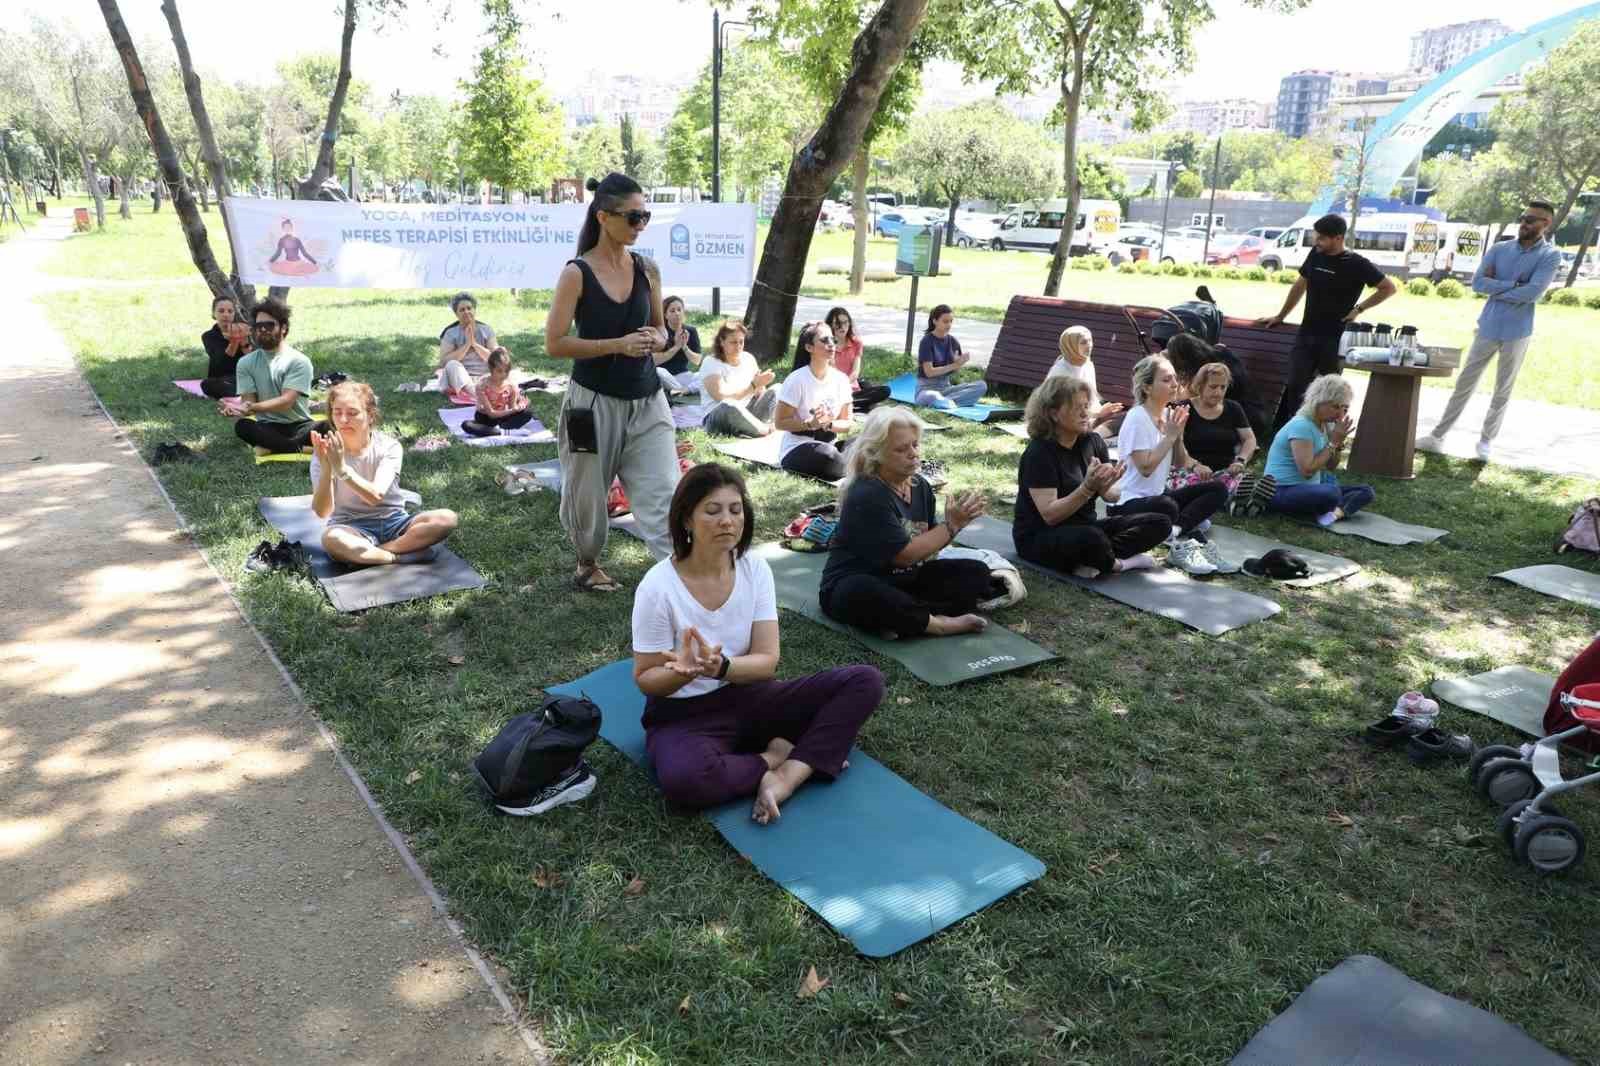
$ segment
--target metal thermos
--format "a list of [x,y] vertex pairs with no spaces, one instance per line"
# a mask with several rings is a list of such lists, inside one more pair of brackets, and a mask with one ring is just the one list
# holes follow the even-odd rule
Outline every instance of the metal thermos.
[[1420,365],[1418,360],[1419,348],[1416,327],[1407,325],[1401,327],[1395,341],[1395,346],[1400,349],[1402,365]]
[[1375,347],[1389,347],[1392,343],[1392,328],[1389,324],[1380,322],[1375,325],[1371,344]]
[[1346,323],[1340,338],[1339,349],[1339,355],[1342,359],[1356,344],[1358,333],[1358,323]]

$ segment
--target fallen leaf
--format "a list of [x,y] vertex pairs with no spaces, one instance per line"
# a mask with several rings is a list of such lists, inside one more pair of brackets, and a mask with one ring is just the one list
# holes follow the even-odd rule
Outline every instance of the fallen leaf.
[[1336,810],[1328,814],[1327,819],[1330,823],[1338,825],[1344,828],[1353,828],[1355,824],[1352,818]]
[[406,776],[404,780],[405,784],[410,785],[414,784],[422,778],[423,774],[421,770],[414,770]]
[[1453,833],[1456,843],[1465,846],[1479,846],[1485,843],[1486,837],[1485,832],[1470,830],[1457,822],[1453,828]]
[[895,1006],[903,1008],[911,1006],[914,1002],[910,996],[902,992],[895,992],[892,997],[892,1001]]
[[465,664],[467,658],[463,655],[452,655],[448,657],[448,662],[454,666],[461,666]]
[[681,1016],[685,1017],[689,1014],[691,999],[691,995],[686,994],[677,1006],[677,1013]]
[[1270,843],[1275,845],[1281,843],[1281,839],[1276,833],[1265,833],[1262,837],[1263,841]]
[[628,897],[635,898],[642,896],[646,889],[646,882],[636,874],[624,888],[624,892]]
[[1126,716],[1129,712],[1126,707],[1118,706],[1111,707],[1111,714],[1118,716]]
[[1088,871],[1097,875],[1103,873],[1106,868],[1120,859],[1120,852],[1115,851],[1088,866]]
[[904,696],[897,697],[896,702],[901,705],[908,705],[912,703],[912,699]]
[[547,868],[541,865],[535,867],[531,875],[532,880],[540,889],[551,889],[560,885],[563,879],[559,872]]
[[798,999],[805,1000],[812,999],[831,983],[828,979],[820,978],[815,967],[811,965],[802,980],[796,994]]

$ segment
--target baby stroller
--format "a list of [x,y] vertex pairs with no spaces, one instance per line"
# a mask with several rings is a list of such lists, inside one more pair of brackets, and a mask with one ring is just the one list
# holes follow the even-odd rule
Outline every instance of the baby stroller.
[[1164,347],[1169,340],[1180,333],[1191,333],[1213,346],[1218,345],[1224,317],[1206,285],[1199,285],[1196,290],[1196,299],[1165,309],[1164,317],[1151,324],[1150,339],[1158,348]]
[[1559,747],[1563,741],[1574,740],[1590,732],[1600,734],[1600,683],[1585,683],[1559,695],[1560,705],[1579,724],[1517,749],[1506,745],[1487,746],[1475,754],[1468,767],[1471,778],[1479,794],[1505,807],[1497,820],[1497,830],[1517,859],[1542,874],[1563,873],[1582,861],[1586,846],[1583,832],[1573,821],[1561,815],[1551,802],[1558,795],[1600,782],[1600,770],[1567,781],[1561,774]]

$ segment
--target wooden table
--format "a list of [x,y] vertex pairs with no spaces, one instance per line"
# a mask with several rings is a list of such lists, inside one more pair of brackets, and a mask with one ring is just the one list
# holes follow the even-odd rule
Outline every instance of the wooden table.
[[1345,363],[1346,369],[1366,371],[1371,374],[1347,467],[1350,472],[1402,479],[1412,479],[1415,441],[1422,377],[1446,377],[1454,373],[1458,350],[1429,348],[1430,366],[1393,366],[1386,363]]

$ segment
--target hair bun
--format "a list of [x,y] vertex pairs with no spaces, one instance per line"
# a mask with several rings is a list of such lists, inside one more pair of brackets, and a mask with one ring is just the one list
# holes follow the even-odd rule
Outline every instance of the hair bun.
[[599,190],[600,182],[597,178],[590,176],[585,183],[585,188],[589,191],[594,192]]

